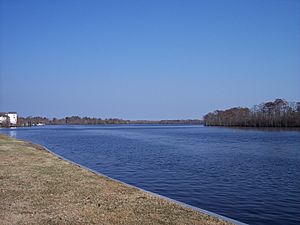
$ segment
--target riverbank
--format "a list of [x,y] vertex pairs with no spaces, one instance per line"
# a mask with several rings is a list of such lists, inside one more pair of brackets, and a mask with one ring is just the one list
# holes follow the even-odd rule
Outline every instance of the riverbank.
[[229,224],[229,223],[202,213],[195,211],[164,199],[159,198],[150,194],[110,179],[106,177],[97,175],[80,167],[76,166],[53,155],[42,148],[32,144],[0,135],[0,219],[4,225],[7,224],[212,224]]

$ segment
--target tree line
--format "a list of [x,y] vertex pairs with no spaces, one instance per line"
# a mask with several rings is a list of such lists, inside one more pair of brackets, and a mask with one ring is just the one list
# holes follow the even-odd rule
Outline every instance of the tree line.
[[204,125],[209,126],[232,126],[255,127],[300,127],[300,102],[288,102],[283,99],[275,99],[277,100],[256,105],[249,109],[249,108],[236,107],[225,110],[216,110],[205,115],[203,118]]
[[127,120],[115,118],[110,118],[106,119],[96,118],[85,117],[73,116],[61,118],[56,118],[50,119],[46,117],[42,117],[38,116],[34,117],[28,116],[30,117],[18,117],[18,126],[33,126],[42,124],[45,125],[98,125],[121,124],[200,124],[203,122],[202,121],[198,119],[176,120]]

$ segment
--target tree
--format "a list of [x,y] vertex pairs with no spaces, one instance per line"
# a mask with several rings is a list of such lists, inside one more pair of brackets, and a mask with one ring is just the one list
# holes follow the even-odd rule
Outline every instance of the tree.
[[211,112],[207,114],[203,117],[205,126],[242,126],[265,127],[300,127],[300,102],[295,103],[293,102],[290,103],[282,99],[275,99],[275,102],[268,102],[253,106],[251,110],[247,108],[236,107],[225,110],[217,110],[211,113]]

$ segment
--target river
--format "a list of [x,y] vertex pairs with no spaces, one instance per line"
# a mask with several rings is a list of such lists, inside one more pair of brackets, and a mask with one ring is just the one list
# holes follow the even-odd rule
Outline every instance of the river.
[[207,127],[192,125],[187,126],[175,125],[118,125],[96,126],[79,126],[51,126],[22,128],[0,129],[0,133],[4,133],[14,137],[43,145],[61,156],[111,177],[127,183],[164,196],[250,224],[300,224],[300,131],[292,131],[271,129],[265,130]]

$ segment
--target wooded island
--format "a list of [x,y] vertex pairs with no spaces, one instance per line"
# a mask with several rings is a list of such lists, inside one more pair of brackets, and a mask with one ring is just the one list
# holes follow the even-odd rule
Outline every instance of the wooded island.
[[288,102],[282,99],[277,99],[273,102],[268,102],[253,106],[251,109],[247,108],[236,107],[225,110],[217,110],[213,112],[208,113],[203,117],[203,121],[205,126],[230,126],[253,127],[300,127],[300,102]]

